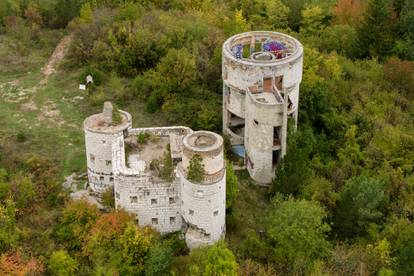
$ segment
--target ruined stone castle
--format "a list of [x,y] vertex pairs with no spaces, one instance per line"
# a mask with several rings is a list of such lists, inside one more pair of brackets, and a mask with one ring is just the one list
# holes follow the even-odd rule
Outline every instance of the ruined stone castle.
[[[195,131],[183,126],[140,128],[132,128],[132,119],[130,114],[124,111],[114,110],[110,102],[105,102],[102,113],[89,116],[84,123],[89,188],[96,194],[101,194],[109,189],[113,188],[116,208],[122,208],[136,215],[138,222],[141,226],[150,225],[162,233],[181,231],[185,234],[186,243],[191,248],[213,243],[224,237],[225,230],[226,176],[225,162],[223,155],[223,139],[220,135],[207,131]],[[297,123],[299,88],[302,75],[303,48],[299,42],[290,36],[273,32],[248,32],[231,37],[223,44],[223,132],[230,137],[231,144],[238,149],[252,178],[259,183],[269,183],[272,179],[277,161],[286,153],[287,126],[289,116]],[[190,177],[189,173],[196,156],[203,168],[201,178],[196,181]]]

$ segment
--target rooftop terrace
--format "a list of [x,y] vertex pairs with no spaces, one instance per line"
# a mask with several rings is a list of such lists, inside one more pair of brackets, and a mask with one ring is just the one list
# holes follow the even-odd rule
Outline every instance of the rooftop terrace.
[[295,58],[299,55],[301,55],[303,50],[301,44],[294,38],[288,35],[276,32],[256,31],[238,34],[233,36],[226,41],[223,46],[223,49],[227,56],[231,57],[237,60],[251,64],[258,63],[263,63],[267,64],[278,63],[286,60],[290,60],[290,57]]

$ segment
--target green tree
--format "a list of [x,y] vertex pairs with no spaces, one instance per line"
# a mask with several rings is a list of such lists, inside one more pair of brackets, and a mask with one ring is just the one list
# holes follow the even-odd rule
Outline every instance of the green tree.
[[189,262],[187,265],[187,271],[186,275],[209,276],[223,275],[224,276],[233,276],[237,275],[237,271],[238,265],[236,261],[235,257],[231,250],[229,249],[224,241],[220,241],[215,244],[211,246],[203,247],[192,250],[189,256]]
[[276,262],[282,265],[286,271],[290,274],[298,273],[303,274],[310,268],[313,261],[326,256],[330,246],[326,236],[330,229],[329,225],[323,221],[327,218],[327,212],[316,202],[304,200],[296,200],[290,197],[284,201],[280,196],[276,196],[273,200],[271,212],[268,217],[267,228],[267,235],[270,244],[273,248],[273,253],[271,257]]
[[244,15],[244,11],[241,9],[237,10],[235,10],[234,13],[230,14],[230,16],[226,18],[225,19],[223,26],[224,31],[227,36],[229,36],[238,33],[247,31],[250,27]]
[[214,109],[210,107],[203,105],[197,115],[196,127],[199,129],[207,130],[211,130],[212,131],[216,129],[219,124],[220,118],[218,115],[219,113]]
[[227,209],[231,209],[237,198],[239,191],[238,183],[238,179],[234,172],[233,165],[231,161],[226,161],[226,207]]
[[402,5],[400,13],[400,19],[397,25],[397,29],[399,34],[399,38],[397,40],[393,50],[397,54],[402,58],[407,59],[414,60],[414,2],[406,0],[407,1],[399,1]]
[[[23,209],[28,207],[35,199],[35,193],[32,181],[28,176],[24,176],[19,173],[15,175],[12,175],[10,181],[6,181],[7,174],[0,176],[0,199],[12,198],[14,202],[17,209]],[[7,171],[2,171],[5,173]]]
[[6,17],[11,16],[16,16],[20,14],[21,13],[20,6],[20,1],[12,0],[2,0],[4,1],[0,1],[0,25],[4,25]]
[[338,199],[339,195],[335,192],[334,188],[334,184],[326,179],[321,177],[312,178],[309,184],[303,187],[302,193],[305,198],[309,200],[317,201],[323,204],[329,208],[334,208]]
[[207,258],[204,276],[224,275],[233,276],[237,275],[237,268],[238,266],[235,257],[232,252],[222,240],[217,243],[209,248],[207,254]]
[[95,205],[91,205],[91,204],[84,200],[70,201],[65,207],[60,221],[55,228],[55,234],[58,240],[66,245],[68,249],[73,250],[80,250],[88,232],[95,223],[99,215],[99,212]]
[[204,164],[203,164],[201,156],[197,154],[194,154],[190,160],[190,163],[188,167],[188,171],[187,176],[188,180],[193,182],[198,183],[202,181],[203,180],[205,171],[204,170]]
[[392,30],[394,23],[392,17],[389,0],[369,0],[366,12],[365,12],[363,20],[361,24],[358,28],[358,48],[361,57],[371,56],[372,57],[377,57],[384,60],[389,55],[393,45],[392,42],[393,39]]
[[414,275],[414,225],[411,223],[408,224],[406,224],[404,228],[399,234],[395,244],[395,253],[396,257],[395,269],[398,275]]
[[252,3],[252,7],[245,7],[248,13],[249,20],[252,24],[254,29],[287,29],[288,25],[289,8],[280,0],[267,1],[263,0],[259,0]]
[[355,27],[348,25],[331,25],[323,30],[318,41],[319,43],[319,48],[321,51],[324,50],[328,52],[332,52],[335,51],[340,54],[349,58],[353,58],[357,56],[359,52],[356,46],[358,35]]
[[364,157],[359,145],[356,137],[358,129],[356,125],[352,125],[345,133],[345,141],[341,148],[338,151],[338,157],[340,165],[340,168],[344,173],[347,178],[359,174],[364,161]]
[[[130,275],[143,273],[145,269],[144,265],[150,251],[152,240],[152,234],[150,228],[141,228],[137,227],[134,223],[130,222],[125,229],[123,234],[119,238],[119,242],[121,246],[122,250],[122,255],[123,259],[122,264],[121,274],[126,275]],[[114,236],[115,239],[119,237]]]
[[272,28],[278,29],[283,28],[287,28],[288,26],[288,22],[289,8],[285,5],[283,4],[281,0],[265,1],[261,1],[265,7],[267,16]]
[[145,264],[145,276],[166,276],[170,275],[170,271],[172,263],[174,258],[173,251],[168,247],[163,247],[159,245],[154,245],[156,246],[151,247],[150,252],[149,250],[148,258]]
[[71,257],[70,256],[67,252],[63,250],[58,250],[60,251],[54,251],[51,256],[49,262],[48,269],[51,275],[62,276],[68,276],[75,275],[79,265],[76,260]]
[[314,6],[309,6],[307,7],[302,11],[301,32],[306,34],[309,35],[315,35],[321,32],[321,30],[323,26],[323,22],[324,16],[321,7],[320,7],[316,5]]
[[388,199],[387,195],[385,193],[386,182],[377,179],[364,176],[358,176],[352,178],[347,181],[341,190],[340,197],[337,208],[334,212],[334,228],[342,237],[353,237],[357,235],[363,234],[371,223],[376,223],[383,217],[385,205]]
[[58,0],[54,2],[54,7],[53,11],[54,17],[52,21],[53,23],[53,27],[66,27],[67,23],[71,20],[79,15],[79,12],[84,1],[85,0]]
[[164,154],[162,162],[162,166],[160,172],[160,177],[167,181],[172,182],[173,178],[173,168],[174,170],[171,154],[170,148],[168,148],[168,149]]
[[176,100],[176,97],[181,96],[191,96],[192,87],[195,83],[197,76],[196,59],[189,51],[184,48],[178,50],[174,49],[169,50],[165,57],[162,58],[154,70],[150,70],[144,73],[144,79],[140,83],[144,92],[151,93],[147,101],[147,111],[155,111],[163,106],[163,104],[168,104],[168,102]]
[[298,31],[301,25],[302,15],[302,11],[305,5],[305,0],[283,0],[283,4],[285,4],[289,9],[289,14],[288,18],[289,26],[292,30]]
[[10,199],[6,199],[4,203],[0,204],[0,254],[3,254],[4,252],[17,246],[18,240],[20,236],[19,231],[16,225],[16,212],[15,203]]
[[80,13],[79,18],[81,22],[81,23],[86,24],[92,22],[93,18],[93,12],[91,6],[92,5],[88,2],[87,2],[83,4],[82,5],[80,9]]
[[20,175],[17,175],[12,178],[10,185],[10,189],[11,195],[15,202],[18,209],[26,208],[27,207],[32,203],[35,198],[35,193],[32,181],[29,177]]
[[275,178],[272,183],[271,190],[272,194],[279,192],[285,194],[296,194],[301,188],[304,185],[308,182],[311,172],[308,163],[308,156],[310,152],[310,146],[306,144],[305,139],[310,139],[306,135],[302,135],[300,131],[295,132],[289,130],[289,136],[286,155],[283,158],[278,164],[276,169]]
[[117,106],[115,104],[113,107],[112,116],[112,120],[114,125],[117,125],[121,123],[122,121],[122,117],[120,112]]

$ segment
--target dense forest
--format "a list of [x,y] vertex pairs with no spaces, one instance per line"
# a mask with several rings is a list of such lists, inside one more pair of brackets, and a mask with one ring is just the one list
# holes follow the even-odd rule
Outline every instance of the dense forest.
[[[406,0],[121,0],[0,0],[0,208],[0,275],[382,275],[414,275],[414,1]],[[229,162],[227,181],[232,188],[228,190],[226,239],[218,244],[189,252],[178,233],[162,236],[151,228],[139,228],[130,214],[113,208],[109,198],[104,198],[105,212],[84,200],[72,200],[69,191],[62,184],[65,177],[74,172],[80,174],[86,170],[81,122],[85,117],[98,111],[105,100],[111,100],[120,108],[131,112],[140,125],[178,124],[221,133],[221,46],[227,37],[247,30],[268,30],[284,32],[298,39],[304,46],[304,72],[300,93],[298,130],[289,133],[287,153],[277,168],[275,179],[270,187],[256,187],[245,171],[233,171]],[[71,35],[69,50],[55,75],[42,86],[35,86],[41,78],[41,68],[61,38]],[[67,101],[88,74],[94,76],[94,83],[80,101]],[[24,96],[14,101],[12,96],[20,93]]]

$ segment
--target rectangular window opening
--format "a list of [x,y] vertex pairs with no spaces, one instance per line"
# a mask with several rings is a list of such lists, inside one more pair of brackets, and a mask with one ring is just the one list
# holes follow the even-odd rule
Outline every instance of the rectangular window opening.
[[275,79],[275,84],[276,88],[280,91],[282,91],[283,87],[283,76],[276,76]]
[[130,196],[130,202],[133,203],[137,203],[138,201],[138,197],[136,196]]
[[273,88],[273,78],[271,77],[264,77],[263,80],[263,92],[272,92]]

